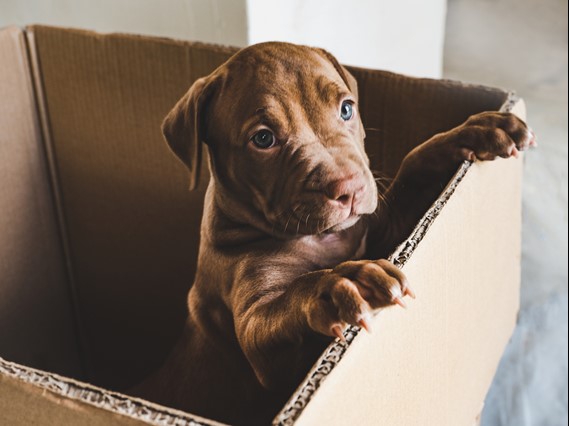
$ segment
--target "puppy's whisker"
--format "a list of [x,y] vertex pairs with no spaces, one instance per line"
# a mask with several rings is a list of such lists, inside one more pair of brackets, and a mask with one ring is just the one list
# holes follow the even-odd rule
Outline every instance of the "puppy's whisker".
[[317,223],[317,234],[321,234],[322,232],[320,228],[320,220],[318,220]]
[[391,178],[381,177],[375,177],[374,179],[376,183],[377,184],[383,187],[387,187],[391,184],[392,180]]
[[387,186],[391,183],[392,180],[389,178],[385,178],[377,177],[379,178],[374,178],[375,181],[378,185]]
[[390,204],[388,199],[383,195],[382,194],[378,194],[378,201],[381,206],[389,207]]
[[392,178],[384,176],[381,172],[373,171],[372,173],[374,177],[374,181],[375,181],[378,188],[378,200],[381,205],[388,206],[389,202],[385,194],[386,194],[393,180]]
[[293,208],[293,209],[289,215],[289,216],[285,225],[284,230],[283,232],[286,233],[286,231],[291,220],[295,214],[297,210],[301,207],[301,205],[297,205],[297,206]]
[[291,212],[289,216],[284,228],[283,233],[286,233],[287,229],[291,219],[293,216],[294,212]]

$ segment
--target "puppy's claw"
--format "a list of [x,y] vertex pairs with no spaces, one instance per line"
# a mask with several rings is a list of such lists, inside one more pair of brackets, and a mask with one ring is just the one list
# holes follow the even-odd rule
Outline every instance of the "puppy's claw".
[[512,149],[511,154],[513,157],[518,158],[519,158],[519,150],[514,146]]
[[406,295],[410,296],[412,299],[416,299],[416,294],[413,289],[412,289],[408,286],[406,286],[403,291],[403,295],[405,296]]
[[531,147],[536,147],[538,146],[536,138],[534,131],[530,128],[527,129],[529,130],[527,130],[529,142],[528,143],[528,147],[533,148]]
[[407,308],[407,305],[401,298],[397,297],[395,298],[394,298],[393,302],[399,305],[404,308]]
[[369,333],[373,332],[369,321],[368,318],[364,317],[363,317],[358,321],[358,325],[362,328],[364,329]]
[[343,334],[341,326],[336,324],[337,325],[332,326],[332,328],[331,330],[334,335],[335,336],[342,342],[346,342],[346,340]]

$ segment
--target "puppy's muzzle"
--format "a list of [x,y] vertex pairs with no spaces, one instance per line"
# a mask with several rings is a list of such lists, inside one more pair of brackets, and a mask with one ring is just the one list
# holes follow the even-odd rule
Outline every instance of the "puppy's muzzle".
[[353,175],[343,178],[335,180],[329,183],[324,187],[323,192],[327,198],[327,202],[332,208],[346,210],[349,215],[360,214],[358,211],[358,207],[362,205],[362,200],[365,195],[366,183],[362,176],[353,174]]

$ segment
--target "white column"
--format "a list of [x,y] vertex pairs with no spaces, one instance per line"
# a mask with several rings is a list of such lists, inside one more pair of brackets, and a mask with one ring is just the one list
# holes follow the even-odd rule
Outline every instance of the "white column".
[[249,44],[272,40],[280,40],[323,47],[338,57],[341,62],[352,65],[388,70],[419,76],[438,77],[442,76],[442,63],[446,10],[446,0],[286,0],[247,0],[248,40]]

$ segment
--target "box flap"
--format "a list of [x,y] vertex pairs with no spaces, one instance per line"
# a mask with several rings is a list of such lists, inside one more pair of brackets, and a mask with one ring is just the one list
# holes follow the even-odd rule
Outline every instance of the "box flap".
[[0,358],[0,409],[2,424],[27,426],[33,424],[97,426],[128,426],[152,424],[157,425],[200,426],[223,426],[222,424],[161,406],[139,399],[130,397],[60,376],[9,362]]
[[24,33],[17,26],[0,30],[0,131],[0,270],[0,355],[33,366],[76,376],[80,375],[80,364],[74,326],[71,298],[67,280],[50,184],[43,147]]

